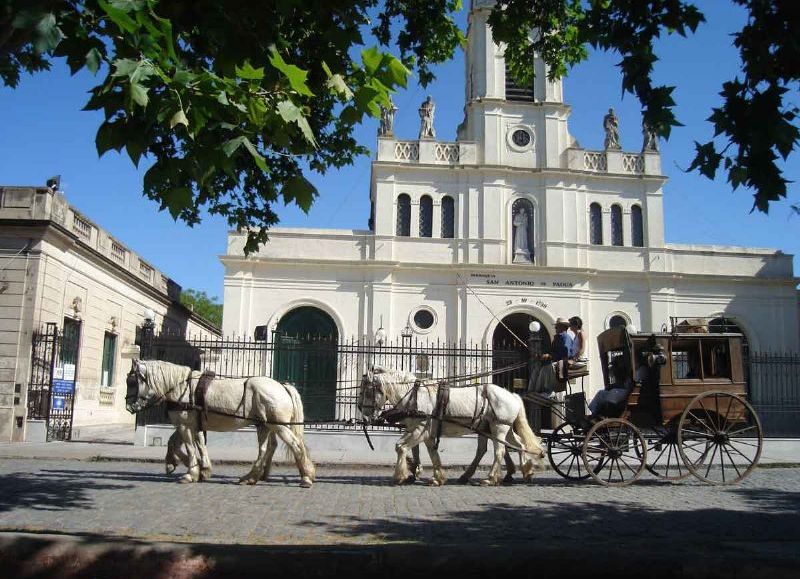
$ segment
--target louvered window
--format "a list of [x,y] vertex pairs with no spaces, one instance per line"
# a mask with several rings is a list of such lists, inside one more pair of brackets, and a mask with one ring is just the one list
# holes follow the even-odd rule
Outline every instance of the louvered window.
[[420,237],[432,237],[432,229],[433,207],[432,198],[425,194],[420,200],[420,211],[419,234]]
[[597,202],[590,205],[590,243],[594,245],[603,245],[602,224],[602,211],[600,206]]
[[454,201],[453,197],[445,196],[442,200],[441,210],[442,212],[442,238],[455,238],[455,224]]
[[632,239],[633,246],[638,247],[644,247],[643,217],[642,214],[642,208],[638,205],[633,205],[631,213]]
[[397,211],[396,234],[398,236],[410,236],[410,197],[406,194],[402,194],[398,196],[397,203]]
[[623,246],[624,244],[622,224],[622,208],[618,205],[613,205],[611,212],[611,223],[612,245],[617,246]]

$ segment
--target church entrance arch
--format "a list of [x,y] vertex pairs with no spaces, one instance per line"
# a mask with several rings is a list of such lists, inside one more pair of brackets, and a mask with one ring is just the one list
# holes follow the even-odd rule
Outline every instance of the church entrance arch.
[[306,420],[322,421],[335,419],[336,403],[337,359],[338,332],[336,324],[329,314],[316,307],[310,306],[302,306],[291,310],[282,316],[277,325],[274,335],[275,348],[272,369],[272,378],[281,381],[290,382],[295,386],[302,397]]
[[[496,327],[492,336],[493,368],[498,369],[524,361],[530,361],[530,348],[531,340],[537,340],[539,344],[533,344],[543,353],[549,352],[551,340],[546,324],[532,314],[525,312],[517,312],[506,315]],[[514,371],[494,375],[494,383],[504,387],[509,390],[523,391],[527,386],[531,367],[530,363],[526,366]],[[539,322],[541,328],[535,336],[531,331],[530,324],[535,321]]]

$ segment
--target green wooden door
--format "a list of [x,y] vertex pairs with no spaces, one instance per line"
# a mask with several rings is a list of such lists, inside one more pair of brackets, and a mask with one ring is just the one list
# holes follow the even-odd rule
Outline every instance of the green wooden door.
[[275,352],[273,363],[272,376],[278,380],[292,383],[298,390],[303,400],[306,420],[322,421],[335,419],[337,364],[337,349],[338,333],[334,322],[325,312],[313,307],[302,307],[291,311],[280,320],[274,336]]

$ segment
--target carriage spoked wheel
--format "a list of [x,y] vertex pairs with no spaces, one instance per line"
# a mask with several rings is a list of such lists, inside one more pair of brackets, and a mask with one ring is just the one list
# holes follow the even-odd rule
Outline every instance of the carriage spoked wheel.
[[618,418],[609,418],[596,423],[588,432],[581,451],[585,469],[595,481],[606,486],[624,486],[630,484],[639,478],[644,471],[647,458],[647,447],[642,433],[632,424],[626,420]]
[[661,479],[672,481],[678,481],[690,476],[691,472],[685,464],[680,454],[677,440],[678,434],[677,422],[671,422],[665,426],[657,426],[645,437],[648,449],[647,454],[646,469],[651,473]]
[[701,394],[694,398],[684,410],[679,420],[677,441],[682,460],[690,472],[704,482],[719,485],[733,484],[740,481],[750,474],[757,464],[761,454],[763,443],[763,435],[759,419],[751,405],[741,396],[720,391],[709,391]]
[[582,449],[585,438],[584,433],[573,424],[566,422],[555,429],[548,438],[547,451],[549,461],[554,470],[563,478],[574,481],[582,481],[587,479],[591,476],[586,469],[582,457]]

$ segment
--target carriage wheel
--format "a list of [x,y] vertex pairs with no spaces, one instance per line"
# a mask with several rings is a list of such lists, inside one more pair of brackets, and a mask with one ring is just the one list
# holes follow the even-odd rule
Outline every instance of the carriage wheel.
[[676,481],[681,480],[691,475],[691,471],[686,467],[680,454],[677,439],[678,429],[676,424],[672,422],[665,426],[658,426],[646,436],[647,448],[647,454],[646,469],[655,476],[665,480]]
[[584,439],[584,435],[578,431],[574,425],[565,422],[555,429],[548,438],[547,452],[549,461],[553,469],[563,478],[574,481],[582,481],[588,479],[591,475],[586,471],[582,457],[582,450]]
[[711,484],[726,485],[741,481],[754,469],[760,457],[763,443],[763,435],[759,419],[751,405],[741,396],[719,391],[701,393],[692,400],[682,413],[678,427],[678,445],[681,456],[689,471],[701,480]]
[[601,420],[589,430],[581,452],[586,471],[598,482],[606,486],[624,486],[630,484],[639,478],[644,471],[647,455],[647,448],[644,438],[639,430],[627,420],[615,418]]

